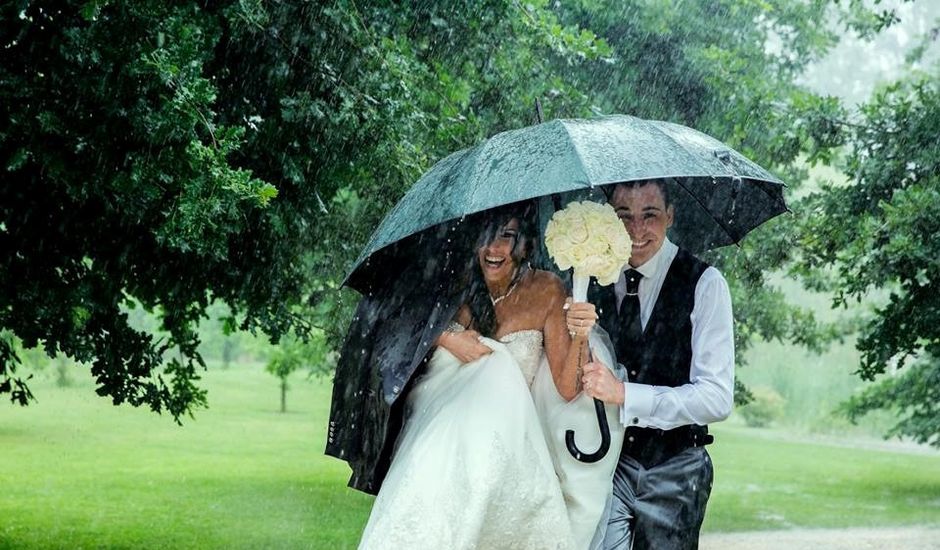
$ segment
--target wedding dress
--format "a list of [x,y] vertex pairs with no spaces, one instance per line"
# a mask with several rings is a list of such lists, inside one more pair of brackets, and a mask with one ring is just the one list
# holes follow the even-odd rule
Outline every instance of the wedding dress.
[[543,359],[542,333],[538,330],[523,330],[508,334],[500,340],[482,339],[494,352],[464,366],[449,351],[438,347],[429,363],[427,371],[416,383],[407,397],[404,427],[395,448],[392,463],[376,500],[360,543],[360,549],[569,549],[573,546],[566,508],[529,388]]
[[[602,547],[610,510],[613,479],[624,437],[624,428],[620,421],[619,406],[609,404],[604,407],[610,434],[610,449],[604,457],[593,463],[581,462],[572,457],[566,446],[566,431],[574,430],[576,446],[584,452],[593,452],[600,447],[601,437],[593,400],[582,392],[572,401],[565,401],[558,393],[545,359],[532,385],[532,393],[566,504],[575,546],[580,550],[596,550]],[[614,365],[613,375],[622,380],[626,375],[614,359],[613,347],[607,334],[602,328],[596,326],[589,336],[589,345],[594,359],[606,365]]]

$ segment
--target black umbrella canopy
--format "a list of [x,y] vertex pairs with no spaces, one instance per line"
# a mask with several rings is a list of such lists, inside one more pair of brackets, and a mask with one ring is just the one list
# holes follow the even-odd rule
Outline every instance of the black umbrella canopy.
[[740,242],[750,231],[773,217],[788,211],[783,195],[784,184],[746,178],[697,177],[693,178],[671,178],[666,180],[669,197],[676,211],[674,224],[669,233],[670,239],[684,249],[696,253]]
[[677,209],[677,221],[670,237],[678,244],[694,252],[738,242],[749,230],[787,209],[783,199],[783,183],[763,168],[712,137],[682,125],[621,115],[588,119],[560,119],[496,135],[476,147],[455,152],[434,165],[394,207],[375,231],[344,283],[363,292],[370,288],[377,262],[369,261],[377,252],[433,226],[502,205],[543,196],[565,194],[561,202],[606,185],[649,179],[669,179],[671,195]]

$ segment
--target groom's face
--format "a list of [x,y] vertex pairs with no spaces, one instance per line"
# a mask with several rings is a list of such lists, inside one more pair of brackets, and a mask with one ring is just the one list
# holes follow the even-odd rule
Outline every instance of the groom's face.
[[617,185],[609,202],[625,225],[633,243],[632,254],[628,263],[634,267],[643,265],[658,252],[664,241],[667,229],[673,224],[673,209],[671,205],[667,207],[660,187],[653,182],[637,186]]

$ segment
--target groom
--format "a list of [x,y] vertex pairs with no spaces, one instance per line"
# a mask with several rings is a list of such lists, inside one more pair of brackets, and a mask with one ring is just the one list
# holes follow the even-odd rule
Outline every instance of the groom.
[[608,549],[693,549],[698,547],[698,538],[712,484],[712,464],[704,446],[712,441],[706,425],[725,419],[730,414],[733,398],[734,352],[731,301],[727,283],[718,270],[672,244],[665,236],[675,214],[663,180],[649,180],[617,185],[609,199],[633,240],[632,254],[618,282],[612,287],[591,286],[588,303],[572,304],[567,318],[570,331],[582,330],[596,319],[610,335],[628,380],[618,380],[600,363],[585,364],[582,377],[583,389],[589,396],[620,406],[620,418],[627,430],[614,477],[612,509],[603,545]]

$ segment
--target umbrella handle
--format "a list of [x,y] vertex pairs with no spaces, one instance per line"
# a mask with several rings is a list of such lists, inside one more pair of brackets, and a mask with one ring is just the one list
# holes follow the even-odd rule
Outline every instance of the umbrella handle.
[[585,453],[579,450],[575,442],[575,435],[573,430],[566,430],[565,435],[565,440],[567,448],[570,454],[577,460],[584,463],[594,463],[604,458],[609,450],[611,441],[610,432],[605,409],[603,402],[595,398],[594,401],[595,410],[601,435],[601,442],[599,447],[594,453]]

